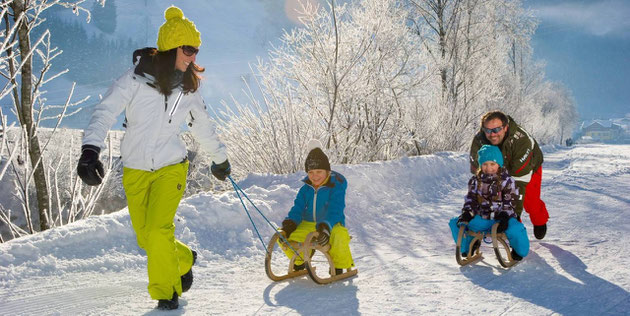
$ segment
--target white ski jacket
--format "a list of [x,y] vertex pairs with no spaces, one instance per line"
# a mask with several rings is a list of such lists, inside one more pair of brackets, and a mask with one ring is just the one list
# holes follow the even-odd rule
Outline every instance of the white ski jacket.
[[89,144],[105,149],[104,140],[119,114],[124,110],[126,111],[126,130],[120,149],[124,167],[149,171],[154,171],[166,166],[181,162],[187,157],[187,150],[184,143],[180,137],[183,123],[187,122],[191,131],[203,149],[209,153],[213,162],[219,164],[227,160],[226,148],[219,140],[199,91],[185,94],[180,88],[174,88],[170,96],[166,97],[157,90],[150,75],[145,74],[146,77],[136,74],[132,68],[115,82],[110,88],[100,103],[96,106],[88,127],[84,132],[83,145]]

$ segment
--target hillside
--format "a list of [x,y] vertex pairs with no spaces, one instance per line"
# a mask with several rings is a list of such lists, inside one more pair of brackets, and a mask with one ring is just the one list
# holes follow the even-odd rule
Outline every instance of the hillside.
[[[264,252],[235,193],[195,195],[181,202],[176,221],[176,236],[200,252],[193,288],[180,299],[180,310],[169,313],[157,312],[146,291],[145,257],[136,245],[126,209],[0,245],[0,314],[17,315],[103,315],[174,314],[205,315],[213,314],[266,315],[290,314],[399,315],[507,314],[514,315],[626,315],[630,309],[630,268],[621,261],[630,250],[630,198],[630,145],[586,145],[571,148],[547,148],[543,179],[543,195],[551,214],[548,236],[542,241],[532,240],[530,256],[510,270],[500,268],[488,245],[481,246],[486,258],[473,266],[459,267],[454,258],[454,246],[447,224],[448,220],[459,213],[469,175],[465,154],[448,152],[394,161],[332,167],[345,175],[349,182],[346,216],[352,238],[351,247],[359,273],[357,277],[325,286],[316,285],[306,277],[278,283],[271,282],[264,273]],[[240,180],[239,184],[271,221],[278,225],[286,214],[299,187],[303,173],[288,175],[256,174]],[[266,242],[273,231],[257,216],[253,216]],[[524,222],[533,240],[532,227],[526,215]]]

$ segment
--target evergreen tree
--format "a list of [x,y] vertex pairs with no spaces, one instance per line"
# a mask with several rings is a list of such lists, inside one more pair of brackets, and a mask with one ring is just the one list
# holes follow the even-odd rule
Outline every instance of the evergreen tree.
[[97,2],[95,2],[91,11],[93,20],[96,26],[103,32],[107,34],[113,34],[116,29],[116,5],[114,0],[108,0],[103,7]]

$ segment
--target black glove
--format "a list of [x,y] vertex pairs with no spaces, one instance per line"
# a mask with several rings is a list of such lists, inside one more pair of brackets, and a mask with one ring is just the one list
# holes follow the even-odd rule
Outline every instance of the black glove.
[[471,212],[469,211],[464,211],[459,217],[457,222],[458,226],[461,225],[462,222],[469,222],[472,220],[473,216]]
[[99,159],[100,148],[96,146],[90,145],[82,145],[82,153],[77,166],[77,173],[84,183],[91,186],[98,185],[102,183],[102,179],[104,175],[104,170],[103,165]]
[[293,220],[289,219],[285,219],[282,223],[282,231],[284,231],[286,235],[285,237],[288,239],[291,234],[297,227],[296,223]]
[[329,230],[326,224],[322,223],[321,222],[318,226],[317,231],[319,234],[317,239],[317,243],[321,246],[324,246],[329,242],[330,234]]
[[222,163],[217,165],[214,161],[211,167],[211,171],[212,173],[218,180],[225,181],[226,177],[230,175],[231,170],[229,161],[226,159],[227,160]]
[[499,224],[497,228],[497,233],[503,233],[508,227],[508,222],[510,218],[506,212],[500,212],[502,213],[498,213],[494,218],[495,220],[499,222]]

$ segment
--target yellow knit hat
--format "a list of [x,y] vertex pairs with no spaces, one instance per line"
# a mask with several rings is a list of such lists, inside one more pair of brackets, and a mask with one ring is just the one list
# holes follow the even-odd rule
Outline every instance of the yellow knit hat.
[[160,27],[158,35],[157,44],[159,51],[165,51],[184,45],[199,47],[201,44],[200,32],[196,28],[193,22],[185,18],[184,17],[182,10],[175,6],[171,6],[165,10],[165,16],[166,22]]

